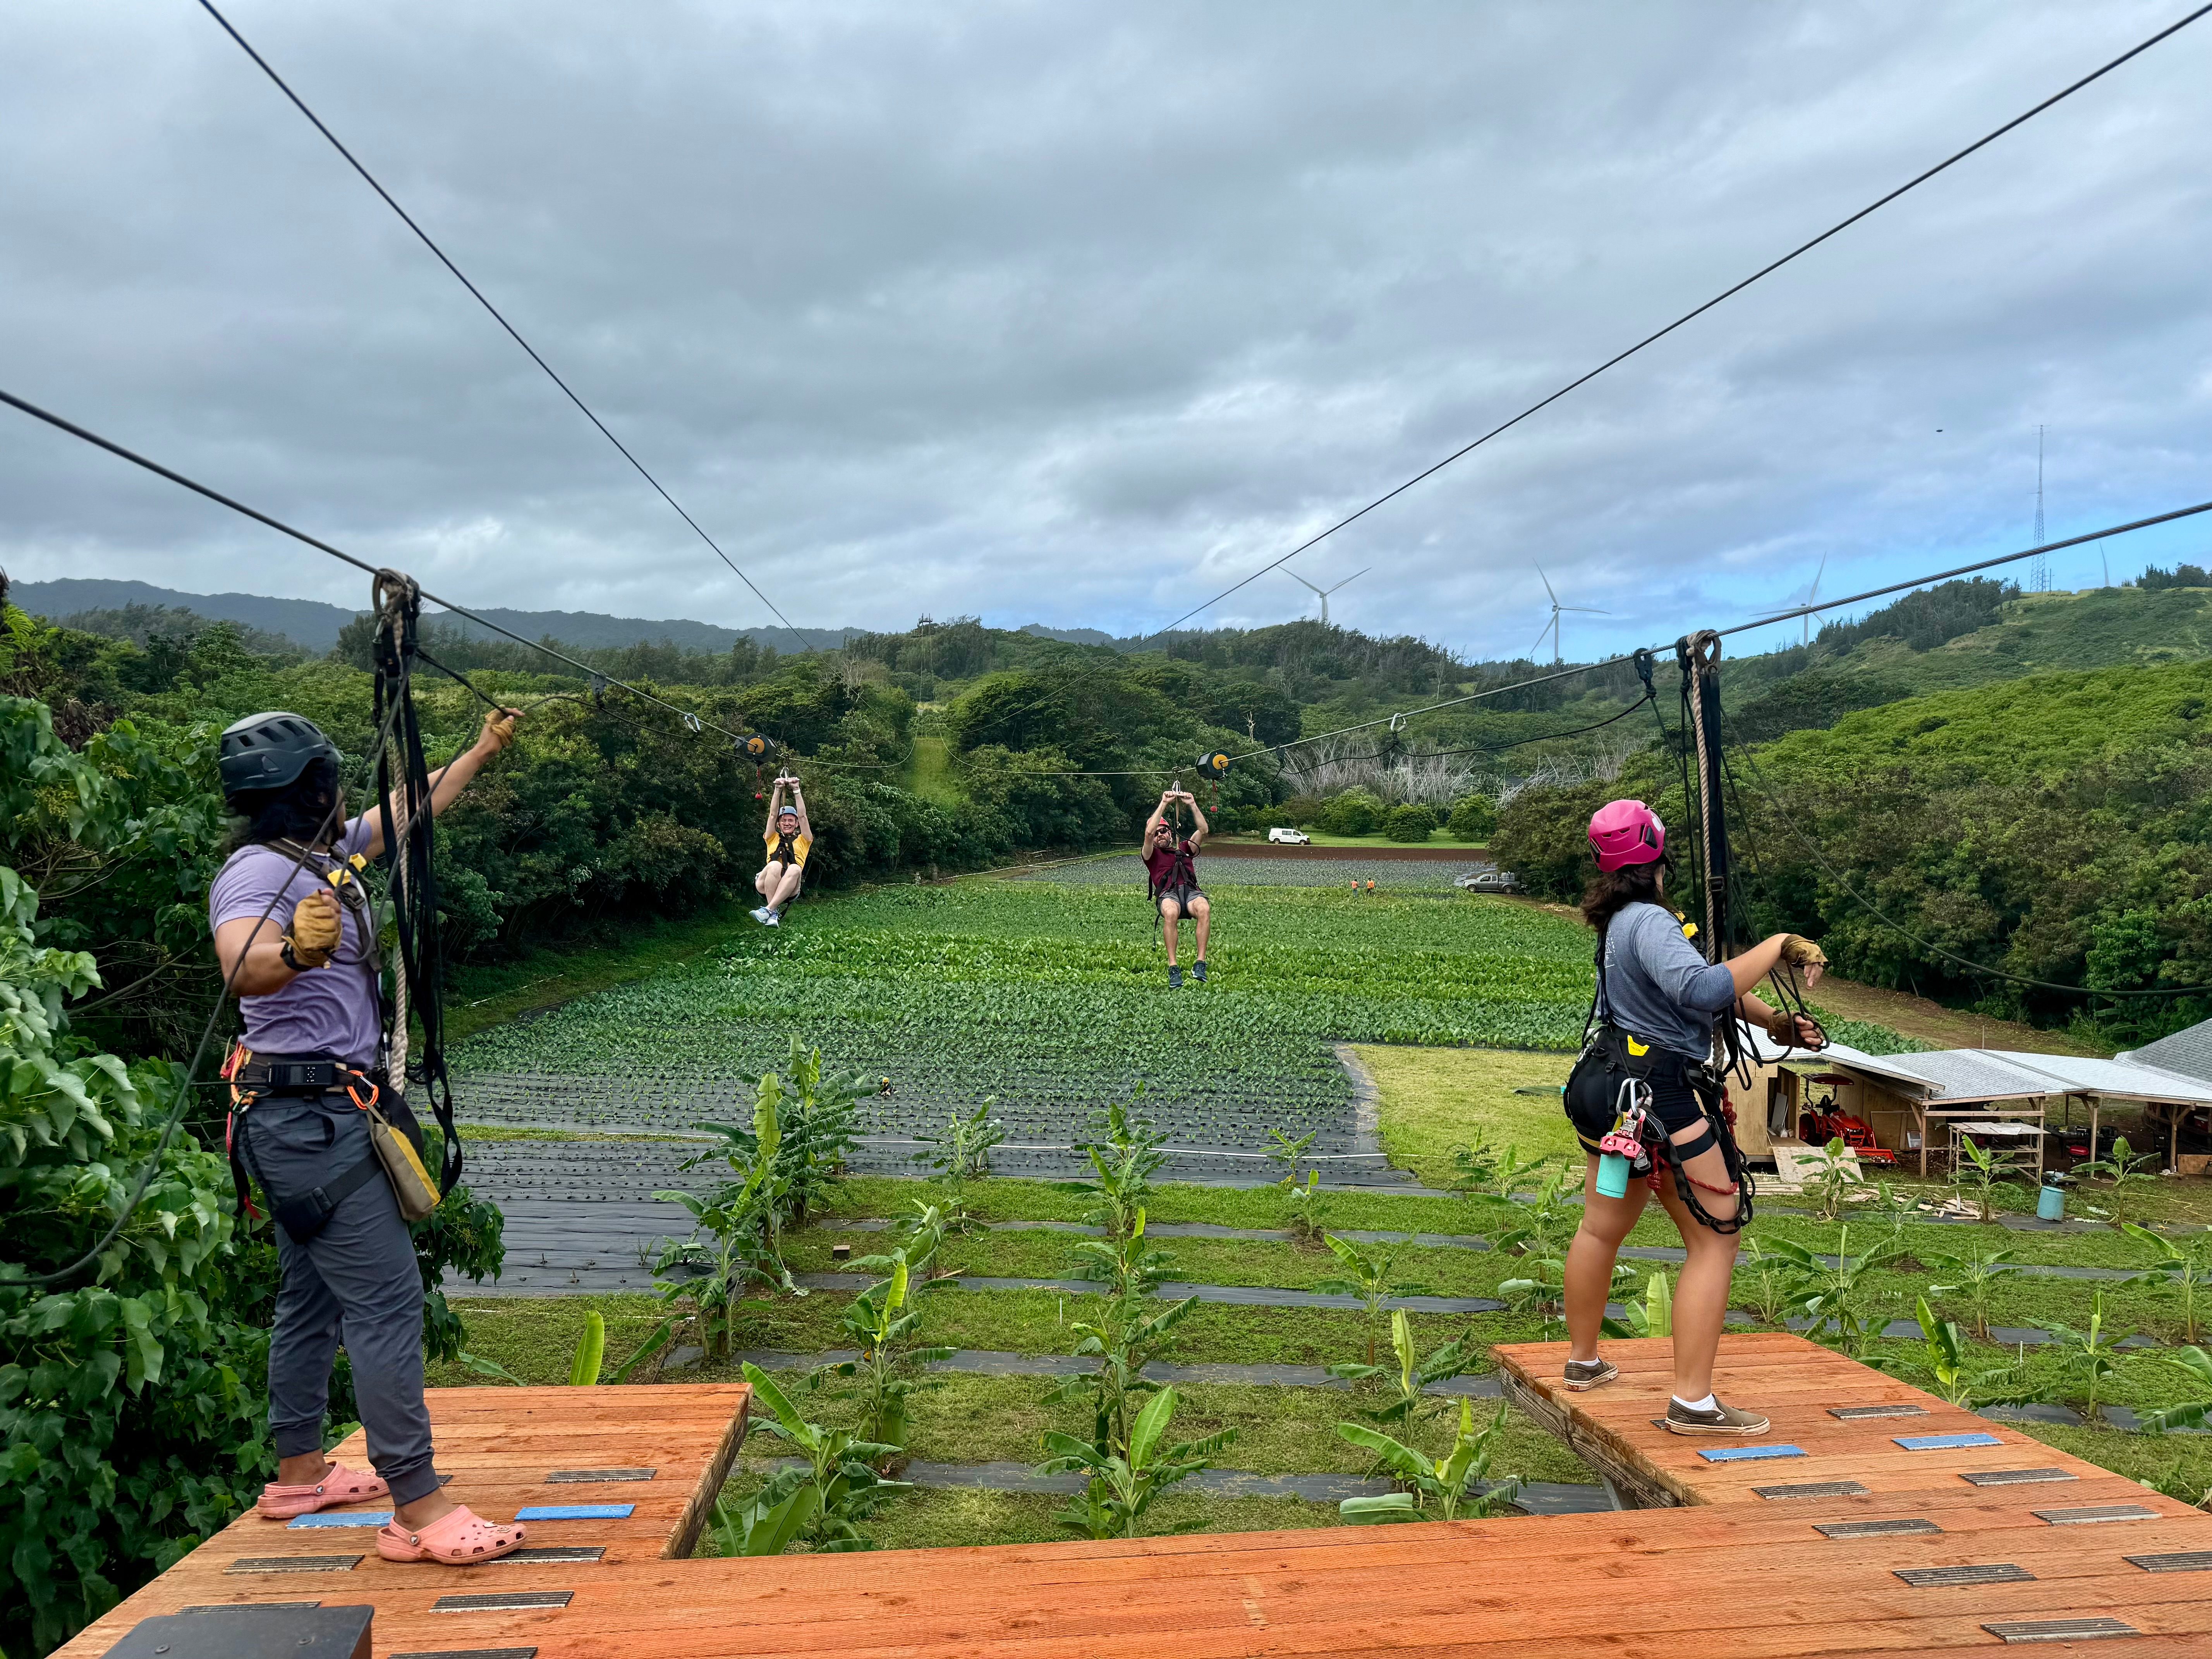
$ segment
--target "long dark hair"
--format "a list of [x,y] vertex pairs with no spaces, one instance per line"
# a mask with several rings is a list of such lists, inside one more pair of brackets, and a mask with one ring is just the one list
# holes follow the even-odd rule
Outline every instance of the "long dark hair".
[[332,840],[343,827],[333,819],[339,798],[339,779],[336,763],[325,756],[312,760],[299,777],[289,784],[275,789],[240,792],[228,798],[227,805],[236,820],[227,851],[283,840],[307,842],[316,841],[328,821]]
[[1662,903],[1660,880],[1665,861],[1655,860],[1647,863],[1627,866],[1612,872],[1600,872],[1588,885],[1581,901],[1582,915],[1586,923],[1603,935],[1614,915],[1627,905],[1638,902]]

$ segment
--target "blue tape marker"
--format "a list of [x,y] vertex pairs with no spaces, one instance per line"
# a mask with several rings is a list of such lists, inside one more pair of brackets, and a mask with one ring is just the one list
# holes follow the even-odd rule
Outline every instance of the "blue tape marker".
[[515,1515],[516,1521],[591,1520],[629,1519],[634,1513],[635,1504],[617,1504],[541,1505],[519,1509]]
[[1907,1450],[1917,1451],[2002,1445],[2005,1443],[2001,1437],[1988,1433],[1967,1432],[1942,1435],[1893,1437],[1894,1443]]
[[1753,1461],[1803,1456],[1808,1455],[1799,1447],[1789,1444],[1756,1446],[1736,1446],[1701,1449],[1698,1455],[1710,1462]]
[[382,1527],[393,1520],[392,1511],[378,1512],[346,1512],[312,1513],[292,1518],[287,1529]]

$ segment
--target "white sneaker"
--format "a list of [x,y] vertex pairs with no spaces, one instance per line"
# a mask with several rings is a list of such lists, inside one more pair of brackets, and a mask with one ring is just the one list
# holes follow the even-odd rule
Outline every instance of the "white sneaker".
[[765,925],[771,927],[780,927],[780,914],[773,910],[769,910],[763,919]]
[[774,912],[768,907],[764,905],[755,908],[749,912],[753,920],[768,925],[774,925]]

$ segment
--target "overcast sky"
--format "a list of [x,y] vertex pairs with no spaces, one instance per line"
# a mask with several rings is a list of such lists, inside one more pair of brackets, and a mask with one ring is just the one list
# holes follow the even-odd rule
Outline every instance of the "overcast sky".
[[[1597,362],[2180,15],[2185,0],[1993,3],[1178,5],[508,3],[229,0],[232,19],[795,622],[903,628],[924,612],[1133,631],[1163,623]],[[1540,559],[1566,599],[1613,613],[1567,619],[1570,658],[1740,618],[1801,592],[1824,555],[1830,594],[2027,544],[2041,422],[2054,538],[2212,496],[2212,21],[2208,19],[1316,549],[1290,566],[1323,585],[1375,568],[1331,602],[1338,620],[1492,657],[1528,651],[1544,617]],[[768,616],[190,0],[73,0],[9,8],[0,59],[0,384],[460,600],[754,625]],[[0,410],[0,562],[22,580],[88,574],[362,604],[365,578]],[[2112,577],[2212,551],[2211,516],[2109,545]],[[1311,613],[1312,596],[1278,572],[1208,614],[1250,625]],[[2094,548],[2054,560],[2057,586],[2102,580]]]

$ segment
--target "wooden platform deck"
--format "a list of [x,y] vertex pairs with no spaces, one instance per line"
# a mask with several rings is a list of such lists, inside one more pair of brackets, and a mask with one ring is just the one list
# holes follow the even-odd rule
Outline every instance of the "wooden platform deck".
[[[146,1615],[228,1601],[374,1602],[375,1659],[1314,1659],[1387,1653],[1395,1659],[1534,1659],[1588,1650],[1622,1659],[1837,1659],[2003,1647],[2008,1627],[2049,1643],[2052,1621],[2104,1620],[2124,1629],[2097,1644],[2107,1655],[2212,1655],[2212,1518],[1792,1338],[1729,1338],[1723,1391],[1772,1411],[1778,1437],[1802,1455],[1703,1458],[1709,1447],[1650,1428],[1668,1384],[1664,1343],[1613,1345],[1621,1381],[1551,1405],[1569,1433],[1668,1501],[1632,1512],[1453,1523],[751,1559],[683,1559],[742,1429],[743,1388],[440,1390],[433,1403],[455,1492],[489,1516],[545,1504],[635,1504],[628,1517],[532,1522],[532,1546],[600,1551],[599,1557],[446,1569],[380,1563],[366,1531],[239,1522],[62,1651],[90,1659]],[[1520,1397],[1543,1403],[1565,1350],[1536,1344],[1498,1350]],[[555,1468],[654,1465],[652,1481],[551,1482]],[[1897,1436],[1984,1436],[1996,1443],[1908,1451]],[[2039,1470],[2033,1483],[1977,1485],[1966,1476]],[[1925,1416],[1836,1417],[1858,1405]],[[363,1554],[350,1567],[301,1558]]]
[[[389,1504],[343,1507],[285,1525],[245,1515],[58,1650],[55,1659],[94,1659],[143,1618],[239,1603],[374,1604],[375,1655],[497,1651],[537,1642],[533,1631],[606,1594],[643,1610],[662,1597],[652,1587],[696,1546],[743,1438],[750,1390],[743,1383],[648,1387],[428,1389],[441,1469],[453,1496],[489,1520],[525,1519],[527,1557],[468,1568],[384,1562],[374,1552],[374,1529],[389,1512]],[[452,1605],[449,1597],[535,1597],[540,1605],[497,1610]],[[332,1454],[355,1469],[369,1467],[358,1432]]]

